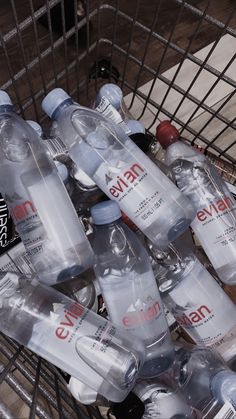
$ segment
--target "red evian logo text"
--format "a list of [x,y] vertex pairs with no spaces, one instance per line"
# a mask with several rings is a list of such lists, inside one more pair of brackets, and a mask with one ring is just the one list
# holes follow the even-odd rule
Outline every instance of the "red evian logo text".
[[159,314],[161,310],[160,302],[156,302],[146,310],[140,310],[134,311],[129,313],[123,317],[122,321],[125,327],[133,327],[138,326],[155,318],[157,314]]
[[14,221],[20,221],[37,212],[36,209],[31,201],[26,201],[21,204],[19,204],[14,207],[10,210],[11,217],[12,217]]
[[178,315],[180,314],[175,315],[176,320],[181,326],[185,327],[192,326],[196,325],[203,320],[208,317],[208,315],[212,313],[210,309],[205,305],[201,305],[197,310],[190,312],[187,314],[183,313],[185,314]]
[[208,206],[204,208],[197,212],[197,219],[202,222],[206,220],[211,217],[223,212],[228,209],[233,208],[234,204],[233,200],[229,197],[224,197],[224,198],[213,202]]
[[55,331],[56,337],[60,339],[60,340],[64,340],[68,338],[73,330],[74,329],[72,329],[79,317],[81,317],[85,310],[83,306],[82,306],[78,303],[72,303],[69,307],[69,308],[64,310],[64,318],[60,321],[59,325]]
[[144,172],[144,170],[139,164],[135,163],[127,170],[121,175],[116,177],[115,179],[115,183],[110,187],[109,191],[112,195],[115,198],[119,198],[120,194],[122,194],[130,185],[131,184]]

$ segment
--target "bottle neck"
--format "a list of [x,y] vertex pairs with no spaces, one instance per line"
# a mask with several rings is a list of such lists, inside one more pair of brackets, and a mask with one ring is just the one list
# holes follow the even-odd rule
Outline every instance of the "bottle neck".
[[0,105],[0,114],[11,112],[13,112],[14,111],[13,106],[14,105],[7,104],[5,105]]
[[68,98],[57,107],[50,118],[56,121],[58,120],[58,119],[64,111],[67,108],[72,105],[73,105],[73,101],[72,98]]
[[106,230],[110,229],[114,229],[116,227],[123,225],[123,223],[121,219],[121,218],[118,219],[109,223],[103,224],[94,224],[94,230],[96,231],[100,231],[106,229]]

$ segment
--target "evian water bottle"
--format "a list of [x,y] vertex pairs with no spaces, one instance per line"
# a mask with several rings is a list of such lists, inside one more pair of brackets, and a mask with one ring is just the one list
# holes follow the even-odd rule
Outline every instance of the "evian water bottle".
[[41,281],[51,284],[69,279],[71,273],[74,275],[88,268],[93,262],[93,252],[65,188],[57,173],[56,167],[49,159],[41,142],[34,129],[14,112],[10,98],[4,91],[0,91],[0,189],[3,194],[16,228],[25,246],[32,263]]
[[109,400],[118,402],[125,398],[135,383],[139,369],[142,365],[145,349],[141,341],[118,328],[103,318],[52,288],[39,284],[35,278],[28,278],[11,273],[0,272],[0,330],[4,333],[30,349],[102,395]]
[[161,246],[173,240],[185,230],[194,217],[195,213],[188,199],[184,197],[176,187],[161,171],[130,139],[123,130],[97,112],[74,104],[69,95],[63,89],[54,89],[43,100],[42,107],[49,116],[56,120],[61,133],[61,137],[68,149],[70,156],[81,169],[96,182],[99,187],[107,194],[109,198],[117,201],[121,208],[134,223],[154,242]]
[[192,252],[182,257],[176,249],[170,248],[161,262],[160,253],[156,259],[154,250],[152,250],[152,255],[155,260],[165,266],[166,271],[159,275],[156,271],[156,277],[159,282],[159,288],[163,301],[177,321],[197,345],[213,347],[227,360],[231,359],[236,353],[236,308],[234,304],[215,280],[200,262]]
[[95,272],[100,285],[109,317],[113,323],[123,327],[143,340],[146,346],[146,359],[140,374],[144,377],[154,377],[170,366],[173,354],[173,348],[168,327],[158,289],[149,260],[147,253],[135,234],[121,221],[121,213],[118,204],[112,200],[97,204],[91,208],[92,219],[95,225],[94,232],[94,251],[96,256],[95,267]]
[[177,129],[167,121],[163,121],[157,128],[157,138],[163,147],[166,148],[166,162],[171,168],[179,188],[191,201],[197,213],[195,218],[191,225],[193,230],[221,280],[227,284],[236,284],[236,271],[235,267],[236,253],[236,203],[227,186],[220,176],[217,170],[211,163],[207,157],[197,151],[185,142],[181,141]]

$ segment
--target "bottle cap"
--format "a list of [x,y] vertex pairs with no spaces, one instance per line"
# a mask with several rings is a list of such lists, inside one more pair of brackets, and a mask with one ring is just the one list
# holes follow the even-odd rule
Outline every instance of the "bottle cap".
[[27,123],[29,123],[27,124],[31,126],[38,135],[40,137],[42,137],[43,131],[42,132],[42,127],[36,122],[32,120],[26,120]]
[[95,402],[97,397],[97,392],[93,389],[88,386],[77,379],[73,377],[71,377],[69,382],[68,387],[71,393],[76,400],[82,403],[87,405],[91,404]]
[[180,135],[178,131],[175,126],[170,123],[170,121],[166,120],[164,121],[163,121],[157,126],[156,131],[156,137],[159,142],[164,149],[168,148],[168,146],[177,141],[180,139]]
[[126,125],[130,128],[131,132],[131,136],[133,134],[140,133],[145,134],[145,128],[143,124],[139,121],[130,119],[126,121]]
[[67,167],[62,163],[56,160],[54,162],[57,168],[58,173],[64,184],[65,183],[66,183],[68,179],[69,174],[68,171]]
[[55,88],[46,95],[42,102],[42,108],[45,113],[51,118],[57,107],[66,100],[71,98],[63,89],[59,88]]
[[107,98],[112,105],[117,109],[119,109],[121,105],[122,97],[123,99],[123,93],[119,86],[112,83],[107,83],[100,88],[98,95],[98,100],[100,101],[103,96]]
[[0,106],[3,105],[9,105],[13,106],[13,104],[9,96],[4,90],[0,90]]
[[119,206],[115,201],[112,200],[108,201],[101,202],[95,205],[91,208],[91,213],[93,221],[93,223],[99,225],[108,224],[120,218],[121,218],[121,212]]

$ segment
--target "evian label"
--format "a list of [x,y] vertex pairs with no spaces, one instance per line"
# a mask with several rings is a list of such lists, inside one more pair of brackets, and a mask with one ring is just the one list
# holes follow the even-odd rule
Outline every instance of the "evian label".
[[219,218],[224,215],[230,212],[230,210],[234,208],[235,206],[235,202],[233,198],[225,196],[225,197],[221,199],[217,199],[213,201],[208,205],[197,211],[197,212],[196,216],[198,221],[199,221],[205,225],[215,218]]
[[215,269],[220,268],[233,260],[231,254],[236,252],[236,216],[235,218],[236,203],[234,199],[230,194],[221,198],[217,198],[211,201],[206,205],[198,209],[196,216],[191,226],[211,261]]
[[128,276],[123,276],[120,282],[118,278],[116,282],[112,276],[108,276],[100,280],[100,284],[102,291],[109,316],[112,322],[125,328],[131,331],[144,340],[149,342],[166,331],[168,327],[158,289],[152,272],[150,271],[142,275],[131,271]]
[[110,198],[117,201],[122,209],[127,215],[140,229],[144,229],[152,224],[159,217],[159,213],[163,211],[163,205],[167,203],[161,189],[159,191],[156,177],[151,175],[146,169],[144,165],[135,161],[128,163],[119,159],[109,166],[102,164],[94,177],[95,182],[103,189]]
[[[169,294],[165,302],[178,322],[188,333],[197,344],[211,346],[223,343],[226,336],[236,325],[236,309],[234,304],[202,265],[196,260],[193,268],[182,282],[179,283]],[[234,339],[236,339],[235,333]]]
[[38,214],[36,208],[34,204],[31,200],[29,196],[26,198],[25,193],[22,189],[22,193],[19,191],[11,193],[6,194],[5,198],[8,204],[10,210],[10,214],[16,226],[16,228],[24,244],[28,254],[31,258],[35,264],[43,251],[43,241],[46,237],[46,233]]
[[[98,390],[104,379],[89,364],[100,356],[104,358],[109,351],[109,347],[116,334],[116,327],[109,322],[102,318],[98,318],[89,310],[85,308],[78,303],[71,300],[64,304],[58,303],[51,304],[50,318],[37,322],[34,327],[31,339],[27,346],[31,349],[74,377],[79,379]],[[103,368],[108,368],[102,372],[105,374],[109,373],[109,366],[104,362]],[[88,363],[84,360],[88,357]],[[48,299],[45,303],[48,304]]]
[[[159,301],[151,301],[151,304],[148,306],[147,304],[143,304],[141,300],[139,300],[135,305],[133,304],[128,308],[127,312],[122,319],[123,326],[126,328],[134,328],[142,326],[146,323],[153,320],[157,318],[160,313],[162,309],[161,305]],[[149,300],[151,300],[151,297],[149,297]]]

